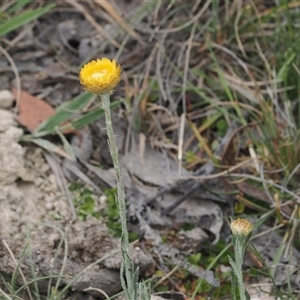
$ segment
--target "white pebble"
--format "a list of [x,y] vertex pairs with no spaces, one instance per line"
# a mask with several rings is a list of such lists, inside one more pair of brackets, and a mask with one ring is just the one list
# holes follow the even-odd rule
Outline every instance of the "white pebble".
[[101,195],[99,198],[99,203],[101,206],[106,204],[107,202],[107,196],[105,195]]
[[11,126],[13,127],[9,127],[7,131],[5,132],[5,136],[11,140],[16,141],[14,142],[18,142],[23,134],[23,130],[20,128],[15,127]]
[[44,180],[42,177],[36,177],[34,181],[35,185],[39,187],[40,186],[43,184]]
[[53,202],[56,198],[55,194],[53,193],[49,193],[51,194],[46,194],[44,198],[45,200],[43,201],[48,202]]
[[14,100],[14,96],[11,91],[7,90],[1,90],[0,93],[0,108],[2,108],[7,109],[12,107]]
[[53,207],[53,203],[49,202],[48,201],[45,205],[46,210],[50,211],[53,210],[54,206]]
[[[57,185],[56,180],[56,178],[54,174],[50,174],[48,178],[49,182],[53,185],[51,186],[56,186]],[[45,165],[47,165],[46,163]]]

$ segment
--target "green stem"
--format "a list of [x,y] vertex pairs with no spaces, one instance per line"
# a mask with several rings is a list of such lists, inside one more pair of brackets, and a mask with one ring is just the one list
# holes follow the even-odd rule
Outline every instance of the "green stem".
[[109,93],[100,95],[102,102],[102,106],[105,113],[106,121],[106,127],[108,138],[108,142],[111,155],[115,171],[116,171],[117,185],[117,198],[119,209],[122,228],[123,244],[123,250],[129,251],[129,242],[127,226],[126,213],[126,208],[125,191],[121,169],[118,156],[118,150],[116,145],[115,140],[112,123],[110,108],[110,102]]
[[239,237],[235,236],[234,247],[235,258],[235,262],[237,269],[238,273],[236,274],[235,274],[238,280],[238,287],[240,298],[240,300],[246,300],[246,291],[244,286],[242,270],[242,266],[245,249],[244,244],[243,238],[240,239]]
[[244,285],[243,278],[242,268],[244,255],[245,254],[246,246],[250,238],[251,234],[251,232],[248,236],[240,235],[233,235],[234,257],[235,261],[231,261],[230,263],[232,267],[232,270],[236,279],[237,279],[239,295],[240,296],[239,300],[248,300],[249,296],[247,291]]
[[[115,140],[112,123],[110,108],[110,94],[108,93],[99,95],[102,101],[102,106],[105,113],[106,123],[106,127],[108,138],[108,143],[114,167],[116,172],[117,186],[117,200],[122,230],[121,246],[123,261],[123,269],[124,273],[123,275],[121,271],[121,278],[122,286],[125,292],[132,286],[133,282],[133,264],[130,258],[129,253],[129,241],[127,225],[126,212],[126,208],[125,191],[121,169],[118,156],[118,150],[116,145]],[[125,277],[126,281],[124,281],[124,275]]]

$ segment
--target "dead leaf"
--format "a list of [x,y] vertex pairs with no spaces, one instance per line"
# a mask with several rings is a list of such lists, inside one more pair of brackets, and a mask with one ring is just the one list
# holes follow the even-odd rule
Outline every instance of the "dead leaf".
[[247,182],[243,181],[242,182],[238,182],[235,184],[239,190],[247,195],[266,203],[271,204],[275,201],[272,199],[270,199],[270,197],[266,192],[266,191],[256,188],[251,184]]
[[[154,150],[150,147],[149,143],[145,143],[143,151],[143,163],[140,159],[140,152],[138,148],[133,148],[125,155],[121,157],[121,163],[123,167],[127,169],[129,173],[133,175],[144,183],[149,185],[158,187],[165,186],[169,183],[170,180],[176,178],[178,175],[178,167],[177,163],[168,157],[167,155]],[[182,176],[187,176],[192,174],[185,170],[182,170]]]
[[[32,132],[44,121],[55,113],[54,108],[44,101],[24,91],[21,91],[21,96],[19,104],[18,103],[19,114],[17,117],[17,121],[22,125]],[[16,98],[17,92],[16,88],[12,92]]]

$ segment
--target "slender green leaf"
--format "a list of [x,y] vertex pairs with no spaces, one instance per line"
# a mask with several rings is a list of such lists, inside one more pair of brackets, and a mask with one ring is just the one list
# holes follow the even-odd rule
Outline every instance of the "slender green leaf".
[[16,290],[17,282],[17,277],[19,276],[20,272],[20,267],[23,262],[23,260],[26,254],[27,250],[29,246],[30,245],[26,244],[20,256],[20,258],[17,265],[16,266],[12,275],[11,282],[12,291],[14,291]]
[[[100,107],[87,113],[81,116],[72,122],[71,121],[72,127],[72,128],[77,129],[79,129],[84,127],[87,125],[88,125],[97,120],[104,115],[104,112],[102,108]],[[118,101],[116,102],[111,103],[110,108],[113,109],[117,108],[120,104],[121,102]]]
[[47,134],[54,133],[55,131],[55,127],[58,126],[67,121],[70,120],[71,116],[78,112],[87,105],[94,95],[86,92],[78,96],[71,101],[64,104],[57,108],[57,112],[52,116],[49,118],[38,127],[34,134],[44,133]]
[[15,4],[10,7],[7,11],[8,14],[13,14],[17,12],[18,11],[19,11],[29,3],[30,3],[34,0],[18,0]]
[[55,130],[59,136],[63,144],[64,149],[68,155],[72,158],[72,161],[76,161],[76,158],[71,146],[67,139],[65,137],[60,130],[56,127]]
[[274,258],[273,256],[273,261],[272,265],[270,269],[270,274],[273,278],[274,277],[276,272],[277,266],[278,266],[283,255],[285,249],[285,245],[281,244],[277,249],[275,256]]
[[231,272],[231,295],[233,300],[237,300],[238,284],[237,279],[235,275],[233,269]]
[[44,139],[39,138],[33,139],[30,141],[41,147],[51,152],[57,153],[58,154],[62,156],[71,160],[72,160],[72,157],[71,157],[64,151],[56,145],[49,141]]
[[281,79],[285,79],[290,66],[294,59],[295,59],[296,55],[295,53],[291,53],[291,54],[286,60],[283,64],[279,71],[278,70],[277,78]]
[[28,10],[19,14],[11,19],[5,22],[4,24],[0,25],[0,37],[3,36],[8,33],[38,18],[49,11],[50,10],[55,6],[55,4],[51,4],[41,8],[33,10]]

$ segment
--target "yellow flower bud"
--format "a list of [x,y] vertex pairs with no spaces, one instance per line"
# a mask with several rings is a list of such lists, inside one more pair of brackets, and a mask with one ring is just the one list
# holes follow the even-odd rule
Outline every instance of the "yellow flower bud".
[[121,69],[120,65],[116,64],[115,60],[110,60],[106,58],[94,60],[84,65],[81,70],[79,76],[80,82],[87,91],[96,94],[100,94],[112,92],[113,90],[120,80]]
[[234,235],[242,235],[247,236],[252,232],[253,228],[253,227],[252,223],[245,219],[237,218],[239,219],[234,220],[231,224],[231,230]]

